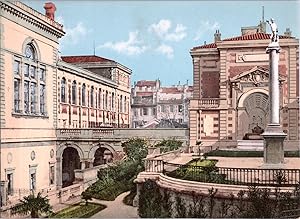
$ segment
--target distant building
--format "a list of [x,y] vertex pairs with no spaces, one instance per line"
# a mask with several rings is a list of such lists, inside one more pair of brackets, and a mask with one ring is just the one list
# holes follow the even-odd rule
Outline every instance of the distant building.
[[188,116],[189,101],[192,95],[192,86],[188,86],[188,84],[181,85],[179,84],[175,86],[167,87],[162,87],[159,80],[153,81],[149,81],[143,80],[135,83],[131,93],[132,97],[131,101],[132,119],[132,127],[135,128],[144,127],[142,128],[169,127],[179,128],[182,127],[187,127],[189,115]]
[[[240,36],[225,39],[221,39],[221,33],[217,30],[214,36],[215,42],[195,47],[191,49],[190,53],[193,60],[193,69],[194,87],[193,98],[190,104],[190,145],[195,146],[197,141],[201,141],[204,146],[221,147],[235,147],[244,141],[249,139],[262,141],[260,136],[256,136],[255,130],[260,129],[265,129],[268,122],[269,106],[269,56],[266,52],[266,48],[270,42],[270,34],[266,34],[266,22],[262,21],[258,26],[248,27],[242,28]],[[280,88],[281,124],[287,135],[285,142],[285,149],[297,149],[299,146],[299,120],[299,40],[291,36],[291,32],[288,28],[285,33],[279,36],[281,48],[279,62]]]
[[60,86],[58,88],[59,105],[58,116],[58,128],[82,128],[113,127],[128,128],[130,124],[130,80],[131,70],[115,61],[97,56],[62,56],[62,61],[58,61],[58,82]]

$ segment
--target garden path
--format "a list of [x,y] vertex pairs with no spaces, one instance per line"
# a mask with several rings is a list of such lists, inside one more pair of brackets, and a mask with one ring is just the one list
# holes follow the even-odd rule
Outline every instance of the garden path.
[[134,207],[126,205],[123,202],[124,197],[130,193],[128,192],[126,192],[121,194],[113,201],[107,201],[95,199],[92,200],[92,202],[98,203],[108,206],[105,209],[92,216],[92,218],[138,218],[137,207]]

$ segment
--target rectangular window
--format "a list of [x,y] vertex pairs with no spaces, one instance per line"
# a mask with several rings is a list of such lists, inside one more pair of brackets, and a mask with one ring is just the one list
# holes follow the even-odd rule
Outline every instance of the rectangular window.
[[20,75],[20,62],[16,60],[14,62],[13,68],[15,76],[16,75]]
[[24,66],[24,75],[25,77],[29,77],[29,66],[30,65],[26,64]]
[[35,78],[36,76],[36,67],[34,66],[30,66],[30,76],[31,78]]
[[114,101],[115,97],[114,99],[114,93],[112,93],[112,103],[111,104],[113,112],[114,110]]
[[143,108],[143,115],[148,115],[148,109],[147,108]]
[[45,85],[40,85],[40,112],[43,116],[45,113]]
[[53,185],[54,183],[55,177],[54,166],[50,166],[49,175],[49,181],[50,185]]
[[25,113],[29,113],[29,83],[30,82],[26,81],[24,83],[24,111]]
[[163,105],[161,107],[161,112],[166,112],[166,107],[167,106]]
[[183,106],[182,105],[178,105],[178,112],[182,112],[183,110]]
[[41,68],[39,70],[39,80],[43,81],[44,83],[45,79],[45,69]]
[[143,113],[143,108],[140,108],[140,114],[142,117]]
[[13,173],[8,173],[7,176],[8,186],[7,184],[8,195],[13,195]]
[[20,80],[18,79],[14,79],[14,112],[20,112]]
[[36,92],[37,94],[36,89],[36,85],[35,83],[31,83],[31,87],[30,100],[31,113],[36,113],[36,105],[37,101]]
[[32,172],[34,173],[30,173],[30,190],[35,190],[36,188],[36,172]]

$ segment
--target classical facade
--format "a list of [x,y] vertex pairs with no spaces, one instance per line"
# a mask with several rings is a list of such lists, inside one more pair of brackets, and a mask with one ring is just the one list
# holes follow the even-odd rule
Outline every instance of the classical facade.
[[[40,13],[20,2],[0,1],[1,12],[0,28],[1,58],[0,73],[0,86],[1,157],[0,206],[13,204],[32,190],[44,192],[48,195],[53,195],[51,202],[56,202],[62,193],[50,193],[73,184],[76,170],[82,175],[81,170],[94,167],[109,161],[115,152],[112,146],[115,141],[111,140],[112,144],[106,146],[101,143],[99,135],[113,133],[112,127],[125,128],[130,126],[130,80],[131,70],[115,61],[96,56],[86,56],[60,57],[58,52],[59,40],[65,33],[62,25],[54,20],[55,5],[51,3],[45,3],[46,15]],[[70,136],[75,134],[87,133],[87,137],[79,142],[70,141]],[[104,132],[91,130],[91,128],[103,127],[107,128]],[[62,128],[68,129],[72,128],[71,132],[62,132]],[[88,136],[89,131],[97,136]],[[74,190],[72,194],[80,191]]]
[[63,56],[61,61],[58,62],[58,103],[58,128],[87,128],[110,127],[129,128],[130,120],[129,114],[130,110],[130,80],[131,70],[124,66],[114,61],[97,56]]
[[187,84],[181,85],[179,84],[175,86],[169,87],[162,87],[159,80],[151,81],[143,81],[137,81],[132,89],[132,100],[131,104],[132,114],[132,127],[134,128],[141,127],[145,128],[164,127],[173,127],[177,128],[182,127],[188,127],[188,113],[189,101],[192,95],[192,86],[188,86]]
[[[269,93],[268,89],[269,77],[269,56],[266,52],[266,48],[270,42],[270,34],[266,34],[266,22],[261,22],[258,26],[250,27],[243,27],[240,36],[221,40],[221,34],[218,29],[215,34],[215,42],[199,46],[192,48],[190,52],[193,62],[194,91],[190,106],[190,144],[195,147],[197,141],[201,141],[203,146],[220,147],[235,147],[239,144],[250,139],[253,141],[263,141],[259,134],[263,132],[268,122],[269,106]],[[299,40],[291,36],[291,32],[288,28],[285,33],[279,36],[280,46],[281,46],[279,62],[280,98],[280,116],[282,128],[287,135],[285,142],[285,150],[295,149],[299,148]]]

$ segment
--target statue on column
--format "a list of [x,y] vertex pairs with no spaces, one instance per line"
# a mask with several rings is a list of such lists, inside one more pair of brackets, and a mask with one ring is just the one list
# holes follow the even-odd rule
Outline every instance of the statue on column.
[[276,23],[275,23],[273,18],[271,18],[269,22],[268,20],[267,22],[270,26],[272,32],[271,35],[270,40],[271,38],[271,42],[278,42],[278,37],[279,39],[278,34],[278,29]]

